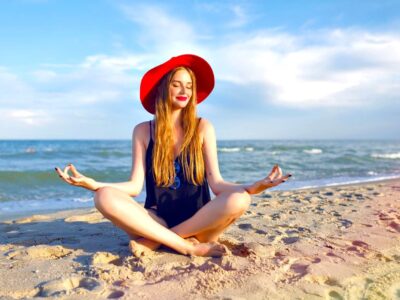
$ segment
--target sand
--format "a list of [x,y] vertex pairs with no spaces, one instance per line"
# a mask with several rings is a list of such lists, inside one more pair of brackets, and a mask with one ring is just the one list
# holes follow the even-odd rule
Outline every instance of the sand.
[[220,258],[187,257],[163,247],[146,257],[136,258],[129,253],[128,236],[94,209],[79,209],[0,222],[0,299],[39,298],[88,299],[400,299],[400,179],[385,182],[281,192],[268,192],[254,196],[250,209],[224,233],[220,241],[228,247],[231,253]]

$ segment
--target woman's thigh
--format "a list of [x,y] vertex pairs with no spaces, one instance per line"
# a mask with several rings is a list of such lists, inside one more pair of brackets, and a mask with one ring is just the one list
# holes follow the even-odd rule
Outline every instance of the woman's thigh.
[[168,226],[165,220],[161,217],[156,214],[156,212],[152,209],[146,209],[146,210],[150,217],[154,219],[157,222],[167,228],[168,228]]

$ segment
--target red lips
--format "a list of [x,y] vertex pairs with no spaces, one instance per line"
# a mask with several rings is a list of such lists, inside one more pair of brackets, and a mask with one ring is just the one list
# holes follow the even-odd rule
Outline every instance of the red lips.
[[181,101],[186,101],[187,99],[187,97],[185,96],[178,96],[175,98]]

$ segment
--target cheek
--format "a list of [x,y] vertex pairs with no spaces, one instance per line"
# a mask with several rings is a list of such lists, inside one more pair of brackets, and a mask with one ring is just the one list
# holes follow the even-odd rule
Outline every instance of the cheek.
[[169,92],[170,96],[173,96],[178,94],[179,93],[179,89],[170,88]]

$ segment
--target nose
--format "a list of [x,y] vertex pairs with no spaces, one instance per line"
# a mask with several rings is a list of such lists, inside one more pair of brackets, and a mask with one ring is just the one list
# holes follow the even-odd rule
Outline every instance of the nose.
[[180,94],[183,94],[181,95],[186,94],[186,88],[185,87],[181,87],[180,92]]

